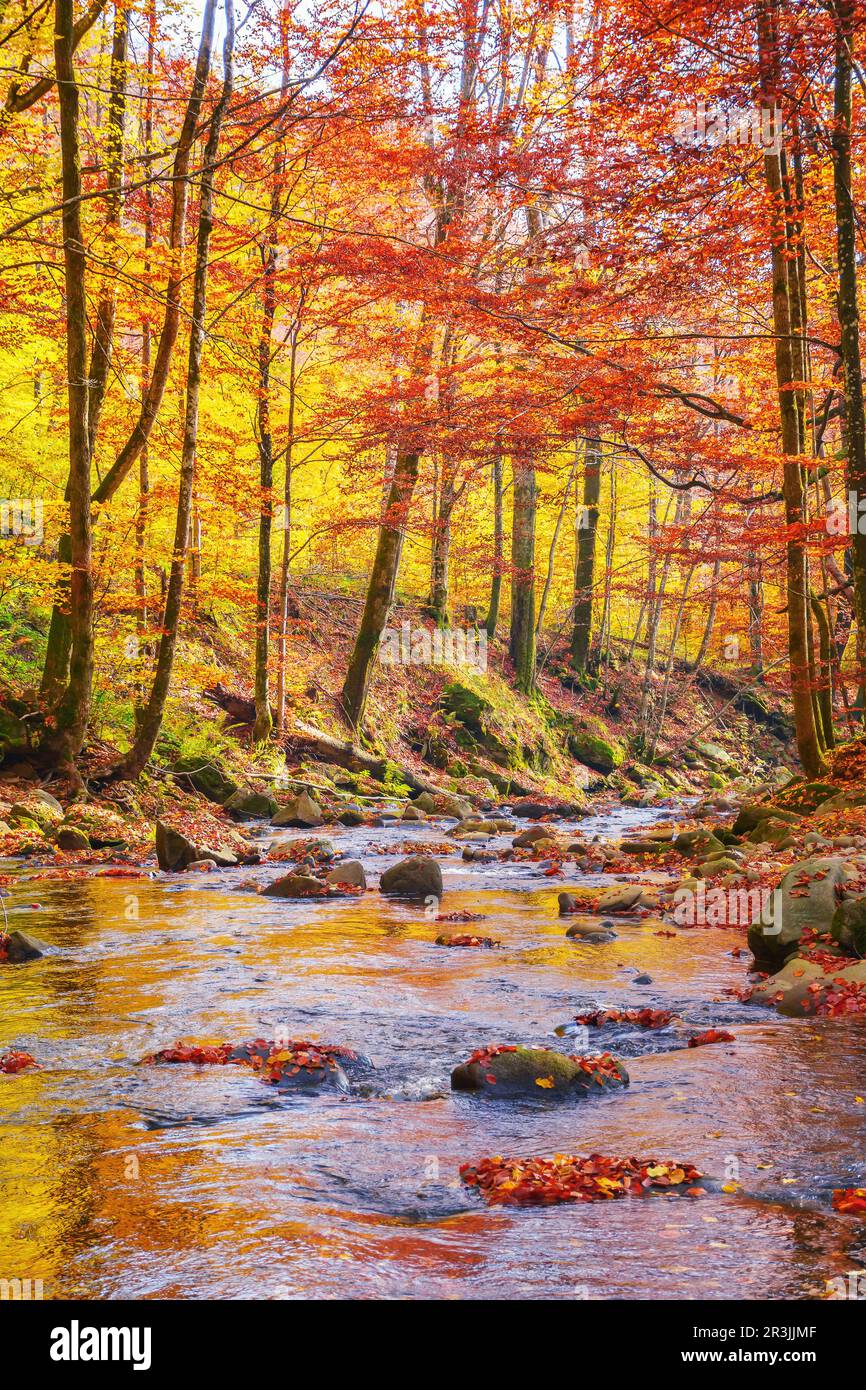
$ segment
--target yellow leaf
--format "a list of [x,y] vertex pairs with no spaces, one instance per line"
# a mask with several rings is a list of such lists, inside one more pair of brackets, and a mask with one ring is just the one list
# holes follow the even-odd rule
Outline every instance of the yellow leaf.
[[552,1076],[548,1076],[546,1077],[536,1078],[535,1084],[540,1087],[545,1088],[553,1088],[555,1084]]

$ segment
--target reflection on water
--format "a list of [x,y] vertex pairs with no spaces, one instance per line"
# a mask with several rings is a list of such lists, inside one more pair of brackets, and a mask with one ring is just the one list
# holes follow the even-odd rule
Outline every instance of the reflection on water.
[[[622,923],[617,941],[601,947],[568,942],[556,913],[556,893],[571,880],[545,880],[537,865],[466,865],[457,856],[445,862],[446,909],[485,912],[484,932],[503,940],[500,952],[445,950],[432,944],[438,930],[420,908],[378,898],[313,906],[268,899],[231,889],[249,870],[209,878],[21,880],[7,901],[11,924],[31,929],[58,949],[34,965],[0,969],[0,1046],[32,1050],[45,1069],[0,1080],[0,1278],[43,1278],[47,1296],[64,1297],[799,1297],[821,1290],[828,1278],[866,1263],[866,1225],[829,1209],[831,1187],[864,1184],[866,1032],[859,1024],[782,1020],[730,1002],[722,990],[742,984],[747,961],[726,954],[744,938],[735,931],[695,931],[657,938],[649,926]],[[686,1050],[683,1024],[653,1034],[625,1026],[598,1039],[629,1057],[631,1090],[595,1102],[510,1105],[448,1093],[449,1069],[478,1045],[496,1041],[557,1043],[552,1030],[582,1008],[648,1004],[675,1009],[693,1025],[733,1024],[737,1043]],[[739,1171],[741,1194],[535,1210],[487,1210],[458,1183],[458,1164],[491,1153],[530,1154],[565,1150],[682,1158],[721,1178]],[[278,1097],[243,1068],[141,1068],[136,1060],[183,1037],[216,1040],[271,1036],[280,1030],[354,1046],[374,1057],[377,1078],[368,1096]],[[332,835],[376,874],[394,860],[370,853],[370,844],[443,837],[441,828],[335,831]],[[648,821],[656,812],[619,812],[616,828]],[[631,983],[638,970],[650,973],[651,986]],[[612,830],[611,819],[580,828]]]

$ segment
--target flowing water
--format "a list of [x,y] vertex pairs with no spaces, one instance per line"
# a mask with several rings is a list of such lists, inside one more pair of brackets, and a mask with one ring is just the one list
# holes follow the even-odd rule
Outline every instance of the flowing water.
[[[829,1278],[866,1265],[866,1224],[829,1208],[832,1187],[866,1182],[866,1032],[861,1024],[782,1019],[728,1000],[722,990],[744,984],[748,955],[729,955],[745,938],[737,929],[679,930],[676,938],[655,936],[652,925],[621,921],[614,943],[582,946],[566,939],[555,896],[575,879],[547,879],[537,864],[466,864],[457,856],[439,856],[446,882],[442,911],[482,911],[488,920],[463,929],[500,938],[501,951],[445,949],[432,943],[440,930],[420,906],[381,898],[311,903],[267,899],[236,888],[241,879],[276,877],[286,866],[128,881],[116,878],[40,879],[25,865],[6,899],[10,925],[32,930],[56,949],[33,965],[0,967],[0,1047],[31,1050],[43,1069],[0,1078],[0,1278],[42,1279],[46,1297],[279,1298],[791,1298],[818,1294]],[[622,1026],[591,1033],[592,1049],[625,1056],[633,1082],[627,1091],[566,1105],[540,1097],[520,1104],[448,1092],[449,1070],[479,1045],[501,1042],[557,1044],[554,1029],[588,1006],[674,1007],[687,1022],[655,1033]],[[740,1173],[738,1193],[531,1209],[489,1208],[459,1182],[459,1164],[488,1155],[544,1155],[562,1151],[677,1159],[722,1179]],[[279,1095],[242,1067],[139,1067],[141,1057],[180,1039],[239,1040],[279,1033],[346,1044],[372,1056],[377,1068],[371,1094]],[[396,860],[371,848],[445,837],[442,825],[326,831],[373,876]],[[580,823],[583,833],[617,834],[658,819],[658,812],[631,810]],[[737,1042],[686,1049],[687,1032],[713,1025],[731,1026]]]

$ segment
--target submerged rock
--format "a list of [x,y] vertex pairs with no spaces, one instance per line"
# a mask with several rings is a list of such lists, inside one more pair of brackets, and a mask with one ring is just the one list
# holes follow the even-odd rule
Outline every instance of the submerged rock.
[[383,873],[380,880],[379,889],[385,895],[423,899],[429,896],[440,898],[443,892],[443,883],[441,869],[435,860],[421,856],[413,856],[399,862]]
[[628,1074],[621,1062],[608,1054],[584,1057],[568,1056],[549,1049],[506,1045],[481,1049],[453,1070],[451,1077],[452,1090],[478,1091],[503,1099],[548,1095],[563,1098],[580,1098],[590,1094],[600,1094],[629,1085]]

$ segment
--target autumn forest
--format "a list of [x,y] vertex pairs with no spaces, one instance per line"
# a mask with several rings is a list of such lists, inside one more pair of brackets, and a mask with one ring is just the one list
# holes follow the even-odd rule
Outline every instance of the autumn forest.
[[[848,1298],[866,1204],[862,1106],[844,1063],[866,1015],[866,434],[860,310],[866,296],[866,5],[849,0],[0,0],[0,1135],[1,1297],[470,1298]],[[541,1207],[567,1207],[543,1228],[553,1254],[592,1231],[593,1269],[561,1274],[539,1260]],[[67,1098],[78,1143],[54,1153],[61,1062],[79,1067]],[[198,1226],[221,1144],[232,1154],[223,1215]],[[291,1177],[268,1206],[248,1170],[254,1154]],[[265,1290],[238,1234],[253,1231],[277,1252]],[[649,1199],[625,1245],[609,1199]],[[154,1217],[169,1195],[189,1222],[188,1246]],[[49,1155],[63,1178],[34,1185],[25,1175]],[[809,1067],[824,1070],[794,1115],[790,1102]],[[96,1215],[69,1203],[70,1189],[92,1191]],[[174,1127],[193,1115],[212,1148]],[[743,1108],[743,1067],[757,1104]]]

